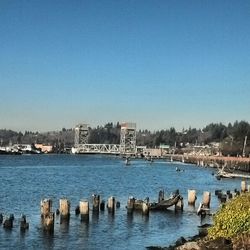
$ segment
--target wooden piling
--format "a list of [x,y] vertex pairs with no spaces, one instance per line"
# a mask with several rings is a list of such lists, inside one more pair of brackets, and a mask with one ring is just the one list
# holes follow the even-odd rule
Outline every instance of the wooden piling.
[[75,209],[75,214],[77,217],[80,213],[80,206],[78,204]]
[[203,202],[202,202],[205,207],[209,208],[210,206],[211,197],[211,193],[206,191],[204,192],[203,193]]
[[146,216],[150,215],[149,214],[149,202],[147,201],[143,201],[142,206],[142,214]]
[[116,201],[116,208],[120,208],[120,201]]
[[164,200],[164,190],[160,190],[159,193],[158,198],[158,202],[162,202],[160,201]]
[[108,204],[107,205],[109,214],[110,213],[114,213],[115,209],[115,197],[111,196],[108,200]]
[[12,229],[13,227],[14,216],[12,214],[8,217],[10,218],[5,219],[3,223],[3,227],[6,229]]
[[84,200],[83,200],[81,201],[80,202],[80,207],[81,221],[85,221],[88,222],[89,220],[89,202]]
[[29,223],[27,223],[26,218],[25,214],[24,216],[23,214],[20,221],[20,231],[24,232],[26,230],[29,228]]
[[99,212],[100,204],[100,195],[93,194],[92,196],[93,208],[93,212]]
[[247,184],[245,180],[242,180],[241,183],[241,192],[246,192],[247,190]]
[[196,190],[188,190],[188,203],[189,205],[193,205],[194,206],[195,205],[196,197]]
[[41,205],[41,217],[43,218],[50,214],[50,213],[52,210],[52,200],[50,199],[43,199],[45,200],[41,200],[40,207]]
[[105,200],[102,200],[100,204],[100,210],[103,211],[105,210]]
[[70,203],[67,199],[63,198],[65,199],[60,199],[59,202],[59,208],[60,206],[59,210],[61,219],[69,219],[70,215]]
[[45,214],[47,215],[43,217],[43,227],[44,231],[52,233],[54,230],[54,213],[52,212],[48,213],[50,214]]
[[217,196],[222,193],[222,190],[215,190],[215,195]]
[[175,211],[179,210],[183,211],[184,204],[183,199],[179,199],[179,200],[175,205]]
[[3,220],[3,215],[4,214],[0,213],[0,224],[2,224]]
[[225,203],[227,200],[227,195],[226,194],[222,194],[220,198],[221,203]]
[[135,198],[133,197],[129,197],[129,198],[127,202],[127,212],[128,214],[132,214],[134,210]]

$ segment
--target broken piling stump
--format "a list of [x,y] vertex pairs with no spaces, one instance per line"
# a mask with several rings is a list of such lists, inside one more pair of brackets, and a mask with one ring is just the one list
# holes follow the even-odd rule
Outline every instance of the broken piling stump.
[[188,190],[188,203],[189,205],[193,205],[194,207],[195,203],[197,197],[196,196],[196,190]]
[[203,193],[203,199],[202,203],[205,207],[210,208],[211,194],[211,193],[206,191],[204,192]]
[[49,212],[49,214],[47,214],[43,217],[42,222],[44,231],[51,233],[55,232],[54,231],[54,217],[55,217],[53,212]]
[[103,211],[105,210],[105,200],[102,200],[100,204],[100,210]]
[[42,202],[40,204],[41,212],[41,217],[43,218],[50,214],[50,213],[52,209],[52,200],[50,199],[44,199],[40,201]]
[[128,201],[127,202],[127,214],[132,214],[134,210],[135,198],[133,197],[129,197]]
[[59,205],[60,219],[63,220],[68,220],[70,217],[70,202],[66,199],[60,199],[59,201]]
[[89,220],[89,202],[84,200],[81,200],[80,203],[80,209],[81,221],[84,222],[88,222]]
[[98,213],[100,208],[100,195],[93,194],[92,196],[93,208],[93,212]]
[[20,231],[24,232],[26,230],[29,228],[29,223],[27,223],[26,218],[26,216],[24,215],[21,216],[20,225]]
[[114,213],[115,211],[115,197],[111,196],[108,200],[108,205],[107,203],[108,208],[108,212],[110,213]]
[[242,180],[241,183],[241,192],[246,192],[247,190],[247,184],[245,180]]
[[9,230],[13,228],[14,215],[12,214],[8,217],[10,218],[5,219],[3,223],[3,227],[6,229],[10,229]]

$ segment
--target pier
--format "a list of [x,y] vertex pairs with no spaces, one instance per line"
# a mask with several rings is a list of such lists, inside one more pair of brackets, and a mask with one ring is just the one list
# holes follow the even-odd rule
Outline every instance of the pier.
[[[209,166],[207,167],[222,168],[227,168],[233,171],[237,170],[250,173],[250,158],[245,157],[241,157],[211,156],[199,156],[181,155],[170,154],[166,155],[166,158],[172,161],[176,161],[186,163],[196,164],[196,165],[204,167]],[[234,177],[241,177],[243,176],[239,176],[240,174]]]

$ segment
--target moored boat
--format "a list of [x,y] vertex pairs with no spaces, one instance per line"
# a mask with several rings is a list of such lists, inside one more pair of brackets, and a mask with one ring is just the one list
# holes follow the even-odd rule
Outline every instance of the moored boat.
[[149,208],[150,210],[161,211],[167,210],[170,207],[176,205],[179,201],[183,199],[181,195],[177,194],[167,199],[164,199],[158,202],[150,203]]
[[134,210],[142,210],[143,203],[148,203],[149,205],[149,210],[156,211],[164,211],[171,207],[175,205],[181,200],[183,199],[181,195],[179,194],[174,194],[174,195],[166,199],[162,199],[157,202],[149,202],[149,198],[147,197],[145,200],[135,199],[134,204]]

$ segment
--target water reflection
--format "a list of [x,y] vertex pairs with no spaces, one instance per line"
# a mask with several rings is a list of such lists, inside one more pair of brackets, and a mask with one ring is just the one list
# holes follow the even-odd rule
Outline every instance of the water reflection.
[[65,218],[61,217],[60,220],[60,231],[65,234],[69,232],[70,220],[69,216],[68,218]]
[[92,211],[92,222],[93,224],[97,224],[99,220],[99,211]]

